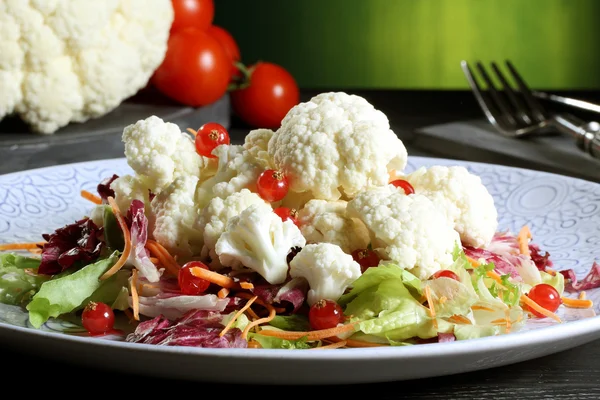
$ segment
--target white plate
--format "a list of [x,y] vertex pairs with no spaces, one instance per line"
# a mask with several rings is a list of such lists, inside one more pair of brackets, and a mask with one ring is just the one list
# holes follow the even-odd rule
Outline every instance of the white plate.
[[[560,325],[545,319],[530,323],[524,331],[500,336],[448,343],[385,348],[329,350],[213,349],[153,346],[85,337],[77,327],[62,322],[50,321],[40,331],[27,326],[27,315],[19,308],[0,305],[0,336],[3,341],[37,354],[44,354],[71,362],[154,376],[236,383],[286,384],[327,384],[392,381],[444,375],[500,366],[543,356],[584,344],[600,337],[600,318],[594,316],[600,301],[600,290],[588,291],[588,296],[594,300],[596,310],[565,309],[561,315],[565,322]],[[437,164],[464,165],[480,176],[494,197],[500,218],[500,228],[516,231],[524,224],[530,225],[536,243],[549,252],[557,268],[574,268],[579,277],[583,277],[600,251],[600,185],[586,181],[540,172],[499,166],[429,158],[411,157],[408,169]],[[90,210],[90,204],[79,197],[80,189],[94,190],[100,180],[115,173],[124,174],[130,171],[123,158],[51,167],[0,176],[0,242],[39,241],[41,233],[48,232],[80,218]]]

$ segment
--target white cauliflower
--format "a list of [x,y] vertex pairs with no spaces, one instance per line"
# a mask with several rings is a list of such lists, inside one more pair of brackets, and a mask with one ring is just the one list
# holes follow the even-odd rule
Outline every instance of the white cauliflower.
[[198,209],[195,202],[195,196],[198,180],[197,176],[179,176],[170,186],[155,197],[150,204],[154,218],[151,227],[152,237],[162,245],[172,254],[186,259],[201,253],[203,238],[202,231],[195,226],[198,215]]
[[391,185],[362,192],[348,203],[347,211],[349,216],[360,218],[370,231],[373,249],[385,260],[391,260],[400,267],[409,270],[421,279],[427,279],[436,271],[450,266],[453,261],[453,251],[460,243],[459,235],[452,227],[443,213],[426,196],[419,194],[406,195],[402,189],[397,188]]
[[121,211],[126,212],[129,208],[132,200],[137,199],[143,201],[145,205],[149,203],[150,191],[149,186],[143,178],[131,175],[123,175],[116,179],[110,184],[110,188],[115,192],[115,201]]
[[110,0],[100,1],[42,0],[2,0],[0,4],[0,111],[0,118],[16,113],[37,132],[49,134],[73,121],[80,122],[106,114],[146,85],[150,77],[163,60],[174,15],[171,0]]
[[218,165],[215,174],[203,182],[199,186],[197,195],[199,207],[203,208],[215,197],[225,198],[234,193],[246,188],[253,192],[256,192],[256,182],[260,173],[265,170],[261,165],[260,161],[254,158],[252,154],[242,146],[238,145],[220,145],[213,150],[212,154],[216,156],[218,160]]
[[308,244],[294,257],[290,263],[290,275],[292,278],[301,277],[307,280],[310,288],[307,294],[307,301],[310,306],[323,299],[328,299],[337,301],[344,292],[361,274],[361,269],[359,264],[353,260],[352,256],[345,253],[339,246],[329,243],[320,243],[318,244]]
[[203,256],[209,256],[211,260],[211,266],[214,270],[220,267],[219,259],[215,252],[215,246],[219,238],[226,229],[228,221],[239,214],[251,205],[256,204],[265,204],[265,202],[258,194],[251,192],[247,189],[243,189],[239,192],[236,192],[223,199],[218,197],[213,198],[206,207],[202,210],[197,228],[203,231],[204,245],[202,252]]
[[305,246],[306,242],[297,226],[290,220],[283,221],[278,215],[273,212],[272,208],[268,203],[251,205],[238,215],[230,219],[225,232],[218,239],[215,247],[215,251],[222,265],[234,268],[241,268],[245,267],[255,271],[271,284],[280,284],[286,280],[288,273],[287,255],[292,248]]
[[315,199],[336,200],[344,197],[351,198],[361,191],[388,183],[390,170],[402,171],[407,163],[407,152],[402,142],[391,130],[386,116],[361,97],[340,92],[318,94],[308,102],[298,104],[291,109],[283,120],[281,126],[269,141],[268,151],[272,158],[275,167],[285,173],[289,180],[291,192],[311,192]]
[[490,243],[498,227],[497,212],[493,198],[478,176],[470,173],[467,169],[461,166],[433,166],[429,168],[422,167],[403,178],[411,183],[416,192],[424,195],[431,199],[436,206],[446,215],[450,223],[459,234],[463,243],[476,247],[484,247]]
[[347,202],[342,200],[332,201],[314,199],[307,202],[305,206],[298,212],[298,220],[302,234],[306,239],[308,243],[319,243],[323,242],[330,243],[337,245],[346,253],[350,253],[357,249],[363,249],[367,247],[370,240],[368,231],[364,224],[357,218],[350,218],[346,212]]
[[268,153],[268,143],[273,135],[273,131],[269,129],[256,129],[251,131],[245,136],[245,141],[243,146],[257,162],[259,164],[265,169],[272,169],[273,165],[270,157]]

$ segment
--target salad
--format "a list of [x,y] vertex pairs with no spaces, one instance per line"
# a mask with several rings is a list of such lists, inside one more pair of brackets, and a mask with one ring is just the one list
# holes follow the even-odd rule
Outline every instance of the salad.
[[[98,183],[96,192],[80,191],[90,203],[89,214],[52,232],[42,232],[40,242],[0,244],[0,302],[26,308],[32,327],[39,328],[51,318],[77,320],[91,336],[119,335],[124,341],[155,345],[236,348],[325,349],[426,344],[506,334],[520,330],[529,319],[544,318],[562,322],[556,312],[561,307],[591,308],[584,291],[600,286],[600,266],[594,263],[587,277],[579,282],[572,270],[555,270],[549,254],[537,246],[527,225],[517,232],[499,231],[495,202],[480,178],[461,166],[434,166],[405,173],[408,154],[401,140],[391,131],[387,117],[362,97],[341,92],[323,93],[290,109],[277,130],[261,129],[250,130],[242,145],[231,144],[227,130],[214,122],[186,132],[154,115],[125,127],[122,138],[131,175],[112,175]],[[119,330],[114,321],[127,317],[129,331]]]

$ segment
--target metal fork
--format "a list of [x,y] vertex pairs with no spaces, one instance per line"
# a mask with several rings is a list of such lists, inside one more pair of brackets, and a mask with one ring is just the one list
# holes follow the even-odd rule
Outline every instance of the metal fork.
[[488,120],[497,131],[510,137],[521,138],[537,135],[550,134],[558,132],[569,134],[573,137],[580,148],[596,158],[600,158],[600,125],[596,122],[585,122],[570,114],[549,114],[536,98],[511,62],[506,60],[506,65],[517,87],[515,90],[495,62],[491,62],[491,69],[503,88],[498,89],[487,71],[481,62],[476,63],[477,69],[488,90],[483,89],[469,65],[466,61],[462,61],[461,66],[464,74],[478,103]]

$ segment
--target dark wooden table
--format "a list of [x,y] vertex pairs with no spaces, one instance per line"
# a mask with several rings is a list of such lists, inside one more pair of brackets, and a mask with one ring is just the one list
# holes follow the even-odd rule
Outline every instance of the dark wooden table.
[[[60,390],[59,394],[68,393],[87,395],[96,391],[100,395],[120,396],[119,390],[112,387],[116,384],[123,385],[138,396],[164,394],[171,396],[202,396],[212,392],[228,397],[286,397],[290,394],[300,393],[308,398],[331,397],[339,398],[372,397],[379,399],[512,399],[600,399],[600,340],[565,352],[542,358],[503,367],[456,375],[416,380],[373,384],[341,385],[326,387],[259,387],[191,382],[121,374],[103,370],[95,370],[53,360],[25,355],[10,348],[10,343],[2,343],[0,335],[0,359],[5,367],[1,377],[5,385],[13,385],[13,381],[23,381],[38,393]],[[438,156],[436,149],[423,149],[412,146],[413,132],[417,128],[437,123],[476,118],[482,115],[469,92],[359,91],[352,91],[364,96],[388,115],[393,128],[406,144],[410,155]],[[45,152],[39,155],[28,153],[26,162],[9,165],[2,163],[3,172],[56,164],[57,157],[61,163],[83,161],[93,158],[110,158],[122,156],[122,149],[117,143],[121,134],[106,133],[102,140],[111,144],[91,149],[81,142],[79,152],[68,152],[68,143],[56,147],[60,155]],[[233,142],[240,143],[249,129],[233,117],[230,130]],[[19,145],[11,149],[0,145],[0,157],[19,158]],[[600,93],[592,92],[571,94],[600,102]],[[304,99],[320,91],[306,91],[302,94]],[[493,159],[488,162],[511,165],[501,159]],[[585,119],[599,116],[582,114]]]

